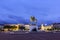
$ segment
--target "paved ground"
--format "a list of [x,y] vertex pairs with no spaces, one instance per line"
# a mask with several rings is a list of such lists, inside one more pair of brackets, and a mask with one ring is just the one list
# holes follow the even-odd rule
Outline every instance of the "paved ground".
[[9,34],[5,33],[0,33],[0,40],[60,40],[60,33],[56,33],[48,32],[49,33],[43,32],[33,32],[29,33],[18,34],[18,33],[13,34],[13,33],[11,34],[7,33]]

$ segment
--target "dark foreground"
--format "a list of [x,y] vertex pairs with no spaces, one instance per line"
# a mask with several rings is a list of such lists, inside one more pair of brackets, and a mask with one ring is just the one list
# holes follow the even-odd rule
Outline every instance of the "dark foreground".
[[20,34],[12,34],[0,33],[0,40],[60,40],[60,33],[55,33],[47,32],[49,33],[43,32],[36,32],[32,33],[34,32],[30,33]]

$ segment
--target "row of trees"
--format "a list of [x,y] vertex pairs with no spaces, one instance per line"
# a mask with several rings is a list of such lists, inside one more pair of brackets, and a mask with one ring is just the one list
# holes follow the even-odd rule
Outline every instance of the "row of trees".
[[48,29],[46,30],[52,31],[56,30],[59,31],[60,29],[60,28],[56,27],[52,27],[52,29]]
[[5,25],[7,26],[2,27],[5,28],[9,28],[7,29],[16,28],[16,26]]

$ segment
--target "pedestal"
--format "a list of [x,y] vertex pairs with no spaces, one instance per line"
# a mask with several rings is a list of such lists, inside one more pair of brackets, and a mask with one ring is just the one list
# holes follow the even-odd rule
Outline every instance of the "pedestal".
[[34,31],[38,31],[38,26],[32,25],[30,25],[30,31],[29,29],[30,32]]

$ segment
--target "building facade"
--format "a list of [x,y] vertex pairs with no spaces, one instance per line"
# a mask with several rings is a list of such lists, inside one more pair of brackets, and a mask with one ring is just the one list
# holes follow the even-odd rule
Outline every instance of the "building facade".
[[45,27],[42,23],[41,28],[40,30],[43,31],[48,31],[48,29],[52,29],[53,25],[46,26]]

